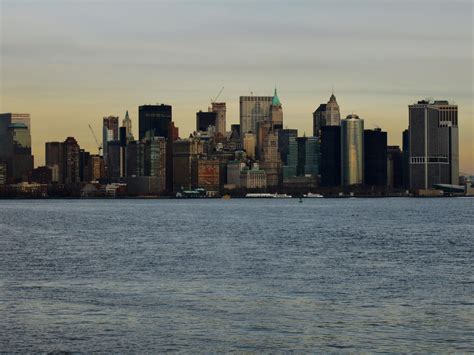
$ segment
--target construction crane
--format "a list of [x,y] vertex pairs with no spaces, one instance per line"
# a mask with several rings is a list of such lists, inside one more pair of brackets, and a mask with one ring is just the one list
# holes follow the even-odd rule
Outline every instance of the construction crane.
[[220,90],[217,95],[213,100],[211,97],[211,104],[216,102],[216,101],[219,97],[223,91],[224,89],[224,85]]
[[88,124],[90,130],[97,145],[98,149],[99,155],[101,155],[102,146],[99,142],[90,124]]

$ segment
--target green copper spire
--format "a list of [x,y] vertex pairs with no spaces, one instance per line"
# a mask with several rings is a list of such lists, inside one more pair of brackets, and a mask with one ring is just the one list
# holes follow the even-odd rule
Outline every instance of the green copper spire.
[[274,95],[272,101],[272,105],[275,106],[281,106],[281,103],[277,94],[277,89],[275,86]]
[[126,110],[125,120],[129,120],[129,117],[128,110]]

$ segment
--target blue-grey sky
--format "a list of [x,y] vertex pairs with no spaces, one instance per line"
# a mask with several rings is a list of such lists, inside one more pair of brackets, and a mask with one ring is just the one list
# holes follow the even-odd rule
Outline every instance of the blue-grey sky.
[[224,0],[156,1],[0,0],[0,65],[0,112],[27,112],[32,114],[33,146],[37,166],[44,163],[44,142],[74,135],[84,148],[95,151],[95,144],[86,124],[90,123],[99,134],[102,116],[113,114],[123,117],[128,108],[137,133],[137,107],[142,104],[159,102],[173,105],[173,115],[183,137],[194,129],[196,110],[206,110],[210,100],[225,85],[220,99],[228,104],[227,125],[238,122],[238,97],[249,93],[271,95],[276,84],[283,104],[285,125],[310,134],[314,109],[329,98],[333,86],[344,116],[353,112],[363,117],[368,128],[379,126],[389,132],[389,144],[400,144],[402,131],[408,123],[407,105],[425,97],[451,100],[459,105],[460,115],[461,170],[474,172],[473,81],[473,3],[468,0],[417,0],[411,1],[358,0],[228,1]]

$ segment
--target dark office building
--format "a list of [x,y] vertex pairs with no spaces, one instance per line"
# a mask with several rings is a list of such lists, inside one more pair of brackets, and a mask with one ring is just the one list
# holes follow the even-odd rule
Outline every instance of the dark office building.
[[83,182],[89,182],[90,180],[91,173],[90,160],[90,153],[85,151],[84,149],[80,149],[79,156],[79,173],[80,181]]
[[341,183],[341,130],[340,126],[323,126],[321,129],[321,166],[320,170],[321,176],[321,186],[339,186]]
[[313,112],[313,136],[318,137],[320,136],[322,127],[326,125],[325,122],[325,116],[326,108],[327,104],[320,104],[318,108]]
[[379,127],[378,129],[364,131],[364,175],[365,185],[372,186],[387,186],[387,132],[383,132]]
[[160,104],[162,105],[144,105],[139,107],[139,140],[143,139],[147,137],[147,131],[150,136],[163,137],[168,138],[169,136],[170,123],[172,122],[172,107],[169,105]]
[[121,176],[122,157],[121,152],[122,148],[120,142],[121,141],[108,141],[107,168],[107,178],[114,180],[118,180]]
[[296,138],[299,132],[295,129],[281,129],[277,131],[278,135],[278,149],[282,161],[282,165],[288,165],[287,156],[288,158],[289,150],[289,143],[291,138]]
[[210,125],[211,126],[216,127],[217,113],[218,112],[206,112],[200,111],[196,113],[196,131],[207,131]]
[[65,184],[71,184],[80,182],[79,165],[80,148],[76,140],[72,137],[68,137],[63,144],[63,178]]
[[403,187],[403,154],[399,146],[387,146],[387,179],[388,183],[387,184],[389,188],[399,189]]
[[163,137],[167,139],[166,146],[166,188],[169,192],[173,190],[173,142],[177,140],[179,135],[178,128],[174,126],[174,122],[172,120],[172,107],[169,105],[165,105],[145,105],[139,107],[139,140],[146,138],[148,131],[148,137],[154,136],[155,137]]
[[64,178],[63,173],[64,162],[63,143],[61,142],[45,142],[45,165],[50,168],[55,170],[55,173],[53,173],[53,182],[62,183]]
[[31,171],[30,180],[30,181],[41,184],[51,184],[52,182],[52,169],[46,166],[42,166],[34,169]]
[[126,177],[141,176],[145,176],[144,160],[145,150],[145,144],[138,141],[130,141],[126,148]]
[[409,189],[410,185],[409,176],[409,166],[410,168],[409,161],[410,157],[409,142],[409,130],[407,129],[403,131],[402,142],[403,140],[403,147],[402,145],[403,153],[403,186],[405,189]]

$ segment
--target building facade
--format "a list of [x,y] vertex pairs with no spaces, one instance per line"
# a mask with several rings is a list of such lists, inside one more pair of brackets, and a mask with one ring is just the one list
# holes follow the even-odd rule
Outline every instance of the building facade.
[[216,122],[215,120],[216,133],[220,135],[225,136],[226,132],[226,103],[224,102],[212,102],[211,111],[216,113]]
[[216,130],[217,116],[217,112],[206,112],[200,111],[196,113],[196,131],[199,132],[203,132],[207,131],[211,126],[215,130]]
[[322,186],[337,186],[341,185],[341,127],[339,126],[325,126],[321,128],[321,165],[320,163],[321,183]]
[[341,121],[341,167],[341,183],[345,186],[364,184],[364,120],[359,118],[359,116],[352,114]]
[[340,109],[335,96],[333,92],[329,100],[326,104],[321,104],[313,113],[313,136],[320,137],[322,127],[327,126],[339,126],[341,121],[340,114]]
[[115,116],[107,116],[103,118],[103,124],[102,133],[103,143],[102,141],[103,153],[104,158],[107,162],[108,146],[108,142],[113,141],[117,141],[119,138],[119,117]]
[[257,133],[257,124],[262,121],[271,121],[271,115],[270,111],[272,102],[273,100],[273,96],[241,96],[239,101],[240,105],[240,122],[241,136],[243,137],[245,133]]
[[387,186],[387,179],[388,175],[387,170],[387,132],[382,131],[379,127],[378,129],[364,131],[364,181],[366,185],[373,186]]
[[453,105],[446,101],[420,101],[417,103],[409,106],[409,181],[411,190],[421,190],[432,189],[434,184],[458,184],[459,176],[458,119],[458,109],[457,105]]

